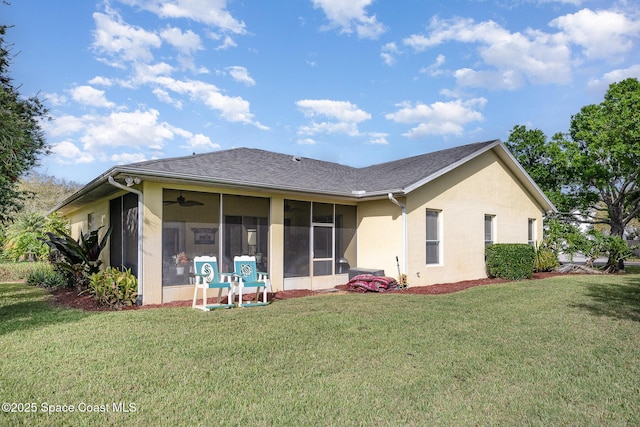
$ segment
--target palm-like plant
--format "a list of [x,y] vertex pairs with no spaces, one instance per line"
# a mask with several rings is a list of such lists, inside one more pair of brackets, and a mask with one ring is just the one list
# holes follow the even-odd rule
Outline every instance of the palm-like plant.
[[34,212],[26,212],[18,215],[15,222],[8,227],[6,231],[6,239],[4,243],[4,252],[6,257],[15,261],[24,260],[33,261],[46,259],[49,252],[49,247],[41,241],[45,236],[47,232],[60,233],[64,233],[68,231],[68,224],[63,218],[56,214],[45,217],[44,215]]
[[43,240],[53,251],[52,263],[60,269],[77,287],[82,288],[87,286],[90,276],[100,271],[100,267],[103,261],[99,259],[100,254],[107,244],[109,238],[112,231],[110,226],[101,239],[98,234],[103,227],[97,229],[86,233],[80,233],[80,237],[77,241],[67,234],[57,235],[50,232],[46,233],[48,240]]

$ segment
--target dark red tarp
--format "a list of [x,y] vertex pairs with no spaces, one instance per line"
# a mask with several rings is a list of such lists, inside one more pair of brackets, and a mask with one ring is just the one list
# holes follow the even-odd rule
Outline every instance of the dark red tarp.
[[361,292],[384,292],[393,289],[399,289],[399,285],[395,279],[391,277],[380,276],[376,276],[369,274],[362,274],[353,277],[347,284],[346,287],[348,291]]

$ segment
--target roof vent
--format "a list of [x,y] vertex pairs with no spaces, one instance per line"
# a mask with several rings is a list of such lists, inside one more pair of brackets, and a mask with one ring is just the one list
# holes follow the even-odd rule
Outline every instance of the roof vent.
[[352,190],[352,194],[355,195],[362,195],[366,194],[366,191],[364,190]]
[[297,156],[293,156],[292,159],[292,161],[300,163],[302,159],[300,158],[302,157]]

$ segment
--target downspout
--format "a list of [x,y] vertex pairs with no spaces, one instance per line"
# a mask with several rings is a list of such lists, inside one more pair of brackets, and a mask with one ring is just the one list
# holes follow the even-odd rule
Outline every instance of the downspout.
[[393,203],[398,206],[402,209],[402,226],[403,230],[402,243],[402,254],[403,260],[404,270],[403,274],[407,274],[407,266],[408,264],[406,247],[407,249],[407,228],[406,209],[406,205],[401,203],[394,197],[392,193],[388,193],[388,199]]
[[137,249],[138,253],[138,284],[136,305],[142,305],[143,297],[143,265],[142,261],[143,249],[142,240],[143,242],[143,214],[144,202],[143,193],[138,190],[121,184],[115,181],[111,174],[108,178],[108,182],[113,186],[122,190],[138,195],[138,245]]

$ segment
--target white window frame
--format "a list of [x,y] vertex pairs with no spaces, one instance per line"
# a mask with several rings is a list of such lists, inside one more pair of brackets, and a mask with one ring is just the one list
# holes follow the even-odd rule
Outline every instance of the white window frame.
[[[442,265],[443,252],[442,235],[442,211],[435,209],[426,209],[425,216],[425,262],[427,266],[438,266]],[[436,225],[436,233],[437,231],[436,239],[428,239],[428,235],[429,231],[427,228],[428,217],[429,213],[435,213]],[[437,262],[429,262],[428,256],[428,252],[426,249],[429,243],[433,243],[435,242],[437,246]]]
[[[496,215],[486,214],[484,216],[483,227],[484,241],[485,247],[491,244],[496,243]],[[491,227],[490,232],[490,236],[487,236],[487,222],[488,218],[490,221],[489,223]],[[487,237],[491,237],[488,240]]]
[[535,218],[529,218],[528,220],[527,231],[527,236],[528,244],[534,246],[536,245],[537,227],[537,222]]

